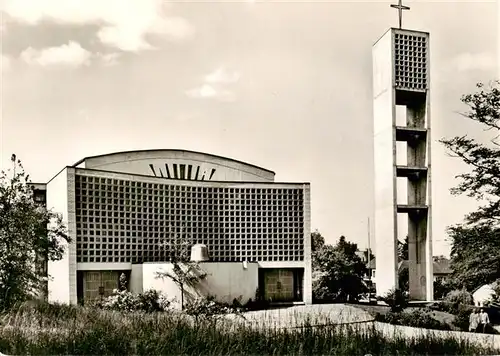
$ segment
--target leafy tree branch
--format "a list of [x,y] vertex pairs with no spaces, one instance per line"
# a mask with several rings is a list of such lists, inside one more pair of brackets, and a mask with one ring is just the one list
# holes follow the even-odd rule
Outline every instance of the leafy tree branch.
[[63,255],[65,243],[71,242],[61,216],[47,209],[34,201],[29,177],[25,172],[20,160],[13,154],[11,160],[12,168],[0,173],[0,309],[11,308],[15,303],[39,296],[47,279],[41,272],[41,264],[48,260],[60,260]]

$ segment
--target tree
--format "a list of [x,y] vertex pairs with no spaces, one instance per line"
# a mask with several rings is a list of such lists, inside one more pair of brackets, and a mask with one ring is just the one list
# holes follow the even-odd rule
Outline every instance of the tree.
[[339,241],[335,246],[329,245],[325,245],[317,252],[313,258],[314,284],[313,289],[316,299],[344,300],[355,300],[359,294],[364,290],[363,277],[366,273],[366,268],[365,264],[357,254],[357,245],[346,241],[345,237],[341,236]]
[[311,249],[312,253],[319,251],[325,244],[325,240],[324,238],[318,230],[317,230],[312,233],[311,234]]
[[[403,268],[398,268],[398,281],[399,291],[409,291],[409,272],[408,268],[403,265]],[[399,240],[397,241],[398,257],[399,261],[406,261],[409,259],[408,244],[408,237],[407,235],[403,242]]]
[[441,140],[445,147],[450,151],[452,156],[458,157],[472,169],[471,171],[457,176],[460,180],[459,184],[450,191],[454,194],[465,194],[485,202],[478,210],[466,215],[466,224],[487,224],[499,227],[500,219],[500,143],[498,139],[500,135],[500,81],[494,81],[487,90],[482,83],[477,84],[478,92],[463,96],[461,101],[469,107],[469,111],[461,115],[475,122],[482,124],[488,130],[494,132],[494,137],[488,145],[477,141],[465,135]]
[[409,291],[409,270],[406,266],[406,268],[400,268],[398,272],[398,286],[400,291]]
[[[437,277],[433,283],[434,287],[434,298],[438,300],[442,299],[450,292],[455,288],[452,278],[441,277],[441,278]],[[437,256],[433,256],[433,261],[439,265],[446,265],[449,261],[448,257],[441,255]]]
[[168,278],[176,284],[180,290],[181,294],[181,309],[184,309],[184,302],[186,291],[186,286],[194,287],[202,280],[206,278],[207,274],[203,271],[201,269],[198,262],[190,260],[191,239],[187,236],[183,234],[175,234],[169,233],[170,239],[166,246],[170,252],[170,261],[172,264],[172,271],[161,271],[156,273],[156,278]]
[[462,115],[471,120],[484,126],[486,130],[493,132],[493,139],[488,143],[482,143],[466,135],[440,140],[449,151],[451,155],[460,159],[472,169],[468,172],[458,175],[459,182],[457,186],[451,189],[452,195],[465,194],[480,201],[482,205],[476,210],[466,215],[464,223],[448,228],[448,234],[452,238],[451,267],[453,271],[452,276],[459,287],[464,286],[470,290],[484,283],[490,283],[500,277],[500,263],[498,258],[500,252],[500,143],[498,139],[500,135],[500,81],[494,81],[487,88],[481,83],[477,84],[477,92],[465,95],[460,99],[470,109]]
[[474,227],[457,225],[449,228],[448,232],[453,241],[450,257],[450,266],[452,270],[451,278],[454,285],[458,288],[464,287],[470,291],[482,285],[491,283],[500,277],[500,229],[485,225],[476,226]]
[[10,308],[17,302],[21,302],[39,295],[45,281],[46,277],[41,274],[38,267],[42,259],[53,260],[60,260],[64,251],[64,242],[70,242],[61,216],[36,203],[33,198],[33,191],[30,186],[29,176],[25,172],[20,161],[12,154],[12,169],[0,173],[0,309]]
[[402,243],[399,239],[398,242],[398,257],[402,260],[407,260],[409,259],[408,246],[408,237],[407,235],[405,239]]
[[445,279],[438,278],[433,282],[434,298],[437,300],[442,300],[448,293],[452,291],[454,287],[453,284]]
[[370,247],[370,249],[363,250],[363,256],[364,260],[368,262],[369,261],[373,261],[375,258],[375,254],[374,256],[373,251]]
[[494,294],[492,297],[492,299],[493,303],[498,304],[500,304],[500,279],[497,279],[493,284],[493,288]]

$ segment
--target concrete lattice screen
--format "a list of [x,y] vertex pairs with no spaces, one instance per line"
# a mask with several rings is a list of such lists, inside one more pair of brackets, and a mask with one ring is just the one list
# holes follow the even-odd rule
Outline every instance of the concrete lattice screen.
[[210,247],[211,260],[215,262],[268,261],[304,261],[304,196],[302,188],[251,188],[209,187],[182,185],[173,183],[157,184],[77,174],[76,179],[76,222],[77,262],[129,262],[133,263],[169,261],[171,252],[168,247],[177,239],[187,238],[193,243],[201,243]]
[[423,91],[427,90],[427,37],[423,35],[411,34],[395,33],[395,61],[396,87],[399,89]]

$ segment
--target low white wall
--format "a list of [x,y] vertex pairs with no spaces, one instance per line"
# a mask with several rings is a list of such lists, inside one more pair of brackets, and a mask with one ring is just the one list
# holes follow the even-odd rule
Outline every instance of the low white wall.
[[[241,298],[241,303],[246,303],[250,298],[254,300],[258,284],[258,265],[255,263],[247,263],[246,268],[243,263],[201,263],[200,267],[208,275],[205,279],[201,281],[195,289],[188,287],[185,288],[185,302],[196,296],[206,296],[211,295],[216,296],[218,300],[225,302],[231,303],[234,298]],[[171,279],[167,278],[162,279],[156,278],[156,272],[171,272],[173,266],[169,263],[144,263],[142,266],[142,283],[143,291],[150,289],[155,289],[164,293],[170,298],[175,298],[179,303],[181,299],[181,291]]]
[[256,292],[258,285],[258,263],[247,263],[246,266],[242,263],[235,263],[205,263],[201,265],[202,269],[208,273],[207,279],[202,282],[202,285],[205,289],[204,293],[217,296],[221,300],[231,303],[234,298],[241,298],[241,303],[246,303],[250,298],[255,300]]

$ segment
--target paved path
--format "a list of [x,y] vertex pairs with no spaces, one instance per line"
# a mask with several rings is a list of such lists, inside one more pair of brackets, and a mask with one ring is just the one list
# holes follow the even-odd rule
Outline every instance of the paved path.
[[445,338],[453,337],[457,340],[470,342],[470,343],[485,347],[490,347],[500,351],[500,335],[485,334],[457,331],[435,330],[426,329],[388,324],[379,322],[372,322],[374,323],[360,324],[360,328],[369,328],[373,324],[377,330],[387,337],[397,337],[410,338],[423,337],[431,335],[434,337]]
[[243,314],[246,322],[255,325],[282,328],[291,328],[301,326],[305,324],[313,326],[316,325],[325,325],[367,322],[374,319],[368,312],[351,306],[339,304],[320,304],[318,305],[306,305],[267,310],[247,312]]
[[243,314],[244,319],[237,317],[231,316],[231,319],[238,320],[247,325],[262,328],[294,328],[299,327],[305,324],[315,326],[351,324],[361,331],[369,331],[374,327],[386,337],[390,338],[397,337],[411,338],[422,337],[430,335],[443,338],[450,337],[466,341],[483,346],[489,346],[500,350],[500,335],[492,335],[473,333],[454,331],[433,330],[418,328],[394,325],[374,321],[372,316],[366,311],[349,305],[337,304],[323,304],[319,305],[308,305],[277,309],[247,312]]
[[318,305],[306,305],[258,311],[254,311],[243,313],[243,318],[233,315],[228,315],[229,319],[254,327],[262,329],[269,328],[295,328],[307,325],[313,326],[338,325],[373,321],[373,317],[368,312],[351,306],[339,304],[320,304]]

